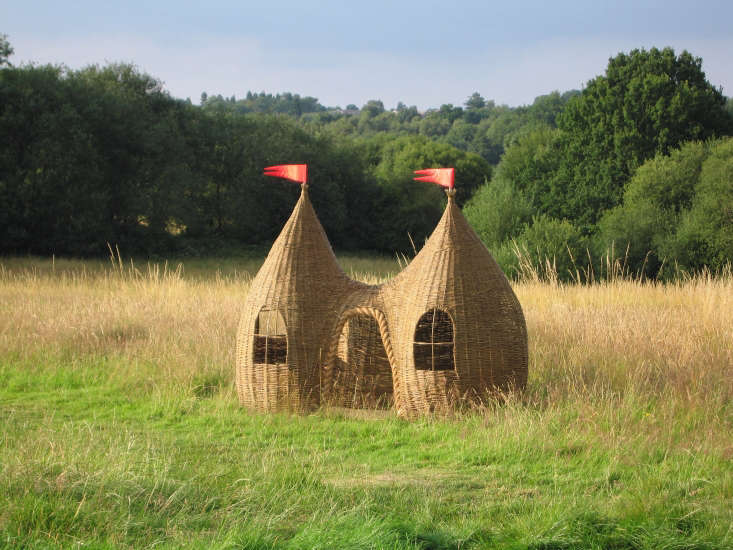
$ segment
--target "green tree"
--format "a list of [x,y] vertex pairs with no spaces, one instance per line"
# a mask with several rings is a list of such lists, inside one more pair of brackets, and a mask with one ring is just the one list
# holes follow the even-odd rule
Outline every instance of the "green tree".
[[[150,250],[155,240],[153,234],[163,234],[168,216],[160,210],[167,210],[177,195],[171,187],[174,183],[173,178],[161,175],[170,165],[168,149],[175,150],[174,140],[178,139],[176,127],[165,130],[163,120],[178,103],[165,92],[159,80],[129,64],[111,64],[104,67],[91,66],[69,75],[69,82],[79,93],[78,108],[103,157],[103,161],[100,165],[107,200],[98,206],[105,218],[109,242],[115,242],[129,250],[141,249]],[[87,101],[82,100],[84,93],[88,95]]]
[[409,122],[415,118],[419,118],[419,114],[416,106],[412,106],[408,107],[402,104],[403,108],[400,109],[398,105],[398,118],[401,123],[405,123]]
[[499,253],[500,262],[505,262],[504,269],[510,273],[517,269],[518,273],[523,270],[514,249],[522,256],[525,266],[530,266],[533,271],[541,275],[553,277],[552,272],[557,274],[558,279],[565,281],[572,280],[576,275],[576,269],[580,270],[584,265],[583,261],[588,245],[587,239],[577,227],[567,220],[559,220],[543,215],[533,218],[532,222],[526,225],[523,231],[511,246],[507,243]]
[[0,251],[47,253],[53,250],[83,253],[93,248],[84,242],[98,230],[103,237],[108,234],[101,211],[107,201],[107,193],[103,186],[102,161],[94,138],[75,104],[79,96],[66,79],[62,68],[49,66],[31,66],[22,68],[7,68],[0,71],[0,133],[4,143],[0,150]]
[[474,138],[476,127],[476,125],[466,122],[462,117],[454,121],[450,129],[443,139],[447,143],[455,147],[464,151],[468,150]]
[[467,100],[465,103],[466,109],[481,109],[486,106],[486,101],[478,92],[474,92]]
[[502,106],[493,110],[492,116],[482,120],[479,124],[470,150],[479,154],[491,164],[496,165],[507,147],[518,133],[527,123],[526,108],[513,109],[506,106]]
[[462,107],[458,106],[454,106],[451,104],[442,104],[438,112],[439,116],[448,120],[450,124],[453,124],[457,119],[461,118],[464,112]]
[[633,51],[629,55],[622,53],[610,60],[605,74],[590,81],[580,96],[570,101],[558,120],[562,133],[560,163],[552,180],[551,215],[573,219],[586,231],[590,231],[605,210],[619,204],[624,186],[639,165],[658,154],[666,154],[686,140],[702,140],[725,133],[730,127],[729,117],[724,108],[725,100],[720,91],[708,82],[702,69],[702,61],[684,50],[678,57],[671,48]]
[[568,101],[581,93],[576,90],[572,90],[562,94],[558,91],[554,91],[548,94],[536,97],[533,103],[527,110],[528,118],[532,121],[549,126],[553,128],[557,126],[557,118],[564,109]]
[[599,232],[596,238],[596,256],[603,255],[612,248],[625,254],[629,268],[633,271],[644,269],[647,274],[655,277],[670,250],[669,243],[677,229],[681,213],[690,208],[703,164],[709,152],[709,146],[701,142],[690,142],[668,155],[658,155],[644,163],[635,173],[625,190],[622,204],[605,212],[599,223]]
[[477,155],[461,151],[447,144],[431,141],[422,136],[405,136],[394,139],[388,136],[384,136],[372,142],[364,152],[367,164],[372,166],[374,176],[382,193],[373,215],[380,230],[376,248],[383,250],[411,250],[410,235],[418,247],[435,227],[445,204],[445,197],[439,186],[415,182],[413,171],[422,168],[454,166],[456,170],[457,201],[461,203],[467,201],[479,186],[490,177],[491,170],[487,163]]
[[10,44],[7,39],[7,35],[3,34],[0,34],[0,67],[11,65],[8,60],[10,56],[14,53],[14,50]]
[[187,164],[189,154],[181,123],[189,116],[193,107],[186,102],[174,100],[161,90],[160,82],[128,65],[112,65],[104,68],[92,67],[79,71],[50,66],[7,68],[0,72],[0,135],[7,136],[9,141],[0,154],[0,230],[0,249],[25,252],[91,254],[103,252],[107,242],[119,244],[128,251],[152,250],[165,245],[167,225],[185,197],[190,171]]
[[508,179],[495,176],[490,183],[482,186],[473,196],[464,209],[464,213],[474,229],[484,243],[492,252],[496,252],[505,241],[518,236],[532,217],[532,207],[522,192]]
[[647,275],[657,276],[663,264],[670,266],[676,264],[689,269],[698,269],[704,266],[720,267],[731,258],[730,240],[731,212],[730,178],[733,165],[733,137],[723,141],[687,143],[669,155],[659,155],[643,164],[636,172],[626,188],[622,204],[606,212],[600,221],[598,234],[595,239],[596,255],[604,254],[613,248],[619,254],[625,255],[628,267],[633,272],[638,272],[643,268]]
[[432,111],[427,113],[422,118],[419,123],[419,133],[424,136],[432,138],[437,138],[445,135],[450,130],[452,122],[437,111]]
[[557,167],[558,158],[557,143],[559,135],[559,131],[546,126],[540,126],[520,136],[506,150],[496,170],[496,178],[512,182],[515,187],[527,197],[535,212],[543,212],[549,210],[551,205],[546,204],[549,196],[548,177]]
[[669,247],[669,253],[679,259],[683,266],[689,269],[696,270],[706,266],[712,269],[720,269],[733,261],[733,138],[729,138],[716,144],[711,148],[709,156],[703,163],[691,208],[683,214],[674,240]]
[[370,118],[375,117],[385,111],[384,105],[381,100],[369,100],[361,109],[362,116],[365,116]]

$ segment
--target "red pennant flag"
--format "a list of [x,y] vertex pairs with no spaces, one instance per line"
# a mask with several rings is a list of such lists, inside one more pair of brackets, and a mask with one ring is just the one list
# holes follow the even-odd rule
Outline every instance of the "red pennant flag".
[[278,177],[305,184],[307,181],[307,164],[289,164],[287,165],[278,165],[266,167],[264,170],[264,175]]
[[435,169],[431,169],[417,170],[413,173],[423,175],[420,177],[415,177],[414,180],[417,181],[432,182],[446,188],[453,189],[454,187],[454,168],[439,168]]

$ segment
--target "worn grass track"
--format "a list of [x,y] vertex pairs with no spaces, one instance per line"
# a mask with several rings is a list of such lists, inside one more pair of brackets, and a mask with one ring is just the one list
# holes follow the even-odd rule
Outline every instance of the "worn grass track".
[[[310,416],[254,415],[237,407],[233,381],[233,346],[239,308],[257,261],[188,262],[184,269],[63,261],[0,259],[0,547],[52,547],[375,548],[732,548],[733,536],[733,280],[700,276],[672,286],[619,281],[583,287],[524,282],[515,286],[527,318],[530,340],[530,379],[525,393],[444,419],[426,418],[410,424],[393,417],[354,419],[328,408]],[[364,280],[376,281],[399,267],[388,259],[344,258],[345,266]]]

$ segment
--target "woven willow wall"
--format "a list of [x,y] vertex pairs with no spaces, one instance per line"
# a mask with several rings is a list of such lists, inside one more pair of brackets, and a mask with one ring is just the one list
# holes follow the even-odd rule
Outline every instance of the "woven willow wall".
[[237,387],[241,404],[257,410],[307,410],[326,400],[339,406],[358,407],[394,406],[400,415],[410,416],[451,407],[458,399],[481,397],[491,391],[525,387],[528,361],[526,327],[521,307],[504,274],[479,239],[449,194],[447,207],[437,227],[420,252],[400,275],[380,286],[370,286],[349,279],[340,268],[308,198],[305,186],[292,214],[253,281],[243,311],[237,340]]

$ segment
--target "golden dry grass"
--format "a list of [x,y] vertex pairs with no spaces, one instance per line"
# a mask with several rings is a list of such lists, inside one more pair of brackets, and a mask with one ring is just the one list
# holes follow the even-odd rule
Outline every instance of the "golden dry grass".
[[[535,281],[514,284],[527,319],[530,347],[529,398],[551,402],[564,399],[590,399],[608,392],[632,391],[680,400],[690,406],[705,406],[710,399],[730,400],[733,375],[733,278],[703,276],[674,284],[643,283],[623,280],[586,286],[549,284]],[[4,260],[0,267],[0,349],[23,356],[44,353],[120,355],[155,365],[160,382],[186,383],[202,372],[218,372],[225,380],[233,377],[235,329],[252,272],[258,264],[249,262],[225,275],[213,269],[208,277],[186,275],[186,269],[155,265],[138,268],[68,262],[52,270],[49,262],[30,264],[21,260]],[[355,272],[361,280],[374,283],[384,278],[372,273]],[[380,271],[389,271],[390,263],[384,262]]]

